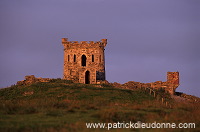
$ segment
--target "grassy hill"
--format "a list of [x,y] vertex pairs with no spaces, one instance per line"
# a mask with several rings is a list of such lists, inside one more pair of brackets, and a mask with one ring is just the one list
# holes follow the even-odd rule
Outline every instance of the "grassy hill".
[[[171,100],[173,104],[173,108],[165,107],[162,103],[152,96],[146,93],[142,90],[130,90],[114,88],[109,85],[97,85],[75,84],[70,81],[58,80],[55,79],[50,82],[33,84],[29,86],[13,86],[6,88],[0,90],[0,131],[29,131],[27,132],[36,131],[105,131],[108,129],[87,129],[85,123],[96,122],[94,123],[103,122],[103,123],[110,122],[112,123],[117,122],[135,122],[139,121],[147,123],[154,122],[154,121],[162,123],[163,122],[173,123],[188,122],[196,123],[196,129],[184,129],[188,131],[200,130],[199,128],[197,128],[200,123],[200,104],[176,103],[175,101]],[[143,131],[144,129],[112,129],[109,131]],[[173,131],[168,129],[145,129],[151,131]],[[176,131],[184,131],[181,129],[172,129]]]

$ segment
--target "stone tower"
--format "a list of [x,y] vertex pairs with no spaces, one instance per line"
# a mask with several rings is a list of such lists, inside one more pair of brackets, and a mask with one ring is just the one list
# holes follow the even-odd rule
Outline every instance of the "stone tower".
[[165,89],[171,94],[174,94],[176,89],[179,85],[179,72],[167,72],[167,78],[168,88]]
[[75,82],[80,83],[91,84],[95,84],[101,82],[105,80],[105,62],[104,49],[107,43],[107,39],[103,39],[100,41],[95,42],[93,41],[88,41],[90,42],[84,41],[79,42],[77,41],[70,41],[69,42],[67,38],[62,38],[62,43],[64,47],[64,64],[63,79],[72,80]]

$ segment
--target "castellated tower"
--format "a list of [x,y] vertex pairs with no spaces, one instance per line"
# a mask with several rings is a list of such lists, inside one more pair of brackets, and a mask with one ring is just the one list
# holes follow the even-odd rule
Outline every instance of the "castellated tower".
[[88,41],[90,42],[84,41],[79,42],[77,41],[70,41],[69,42],[67,38],[62,38],[62,43],[64,47],[64,64],[63,79],[72,80],[75,82],[80,83],[91,84],[95,84],[105,80],[105,62],[104,49],[107,43],[107,39],[103,39],[100,41],[95,42],[93,41]]

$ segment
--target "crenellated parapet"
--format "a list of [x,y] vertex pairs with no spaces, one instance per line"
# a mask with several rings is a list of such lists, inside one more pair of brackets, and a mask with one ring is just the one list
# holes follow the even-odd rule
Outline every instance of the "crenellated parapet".
[[73,48],[71,49],[76,48],[81,48],[96,47],[100,47],[104,48],[107,44],[107,39],[101,39],[101,41],[79,41],[81,42],[77,41],[68,41],[68,38],[62,38],[62,43],[65,48]]

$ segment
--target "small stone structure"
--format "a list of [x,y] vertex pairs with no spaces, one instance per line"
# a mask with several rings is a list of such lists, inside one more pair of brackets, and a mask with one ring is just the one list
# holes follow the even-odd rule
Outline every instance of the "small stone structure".
[[69,42],[67,38],[62,38],[62,43],[64,47],[64,64],[63,79],[71,80],[77,83],[94,84],[103,83],[105,80],[105,64],[104,53],[104,49],[107,43],[107,39],[103,39],[100,41],[95,42],[93,41],[88,41],[90,42],[84,41],[79,42],[77,41],[70,41]]
[[48,82],[52,79],[48,78],[37,78],[33,75],[27,75],[29,76],[25,76],[25,80],[19,81],[18,80],[17,85],[28,85],[39,82]]
[[165,90],[167,92],[173,95],[175,94],[175,91],[176,89],[179,85],[179,72],[167,72],[167,80],[166,82],[158,81],[150,83],[143,83],[131,81],[127,82],[128,83],[121,84],[114,82],[116,83],[112,83],[113,86],[126,89],[130,89],[145,88],[159,89],[161,88]]

